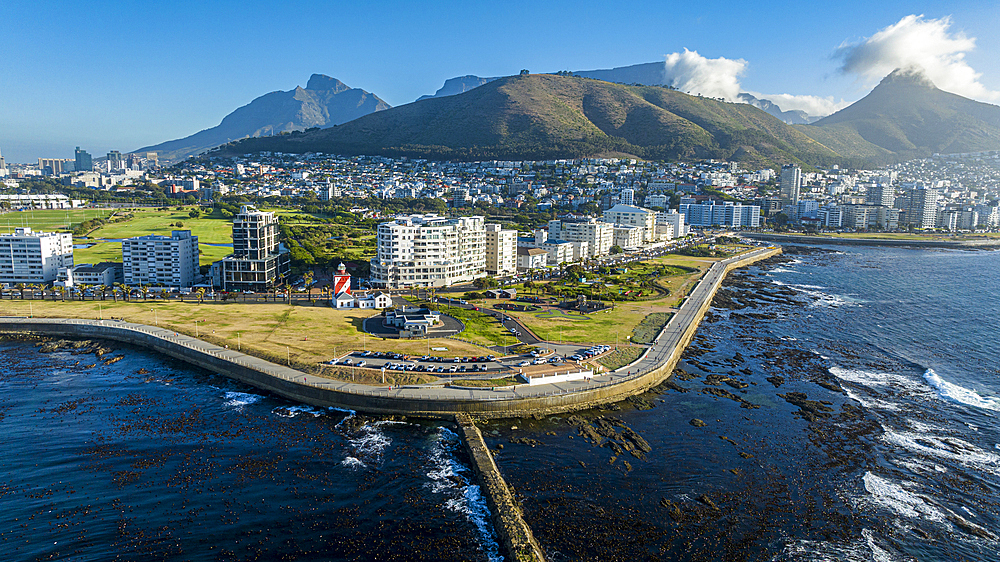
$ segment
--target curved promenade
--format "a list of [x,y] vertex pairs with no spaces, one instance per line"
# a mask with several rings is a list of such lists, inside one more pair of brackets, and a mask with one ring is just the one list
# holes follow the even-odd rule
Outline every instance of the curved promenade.
[[657,385],[671,373],[728,271],[781,253],[779,248],[765,248],[718,262],[709,269],[645,354],[633,364],[588,380],[490,389],[463,389],[443,387],[375,387],[338,381],[312,375],[163,328],[117,321],[100,320],[0,317],[0,333],[34,334],[78,338],[102,338],[140,345],[293,400],[316,406],[345,408],[374,413],[451,419],[457,413],[467,413],[479,418],[504,418],[578,410],[598,404],[621,400]]

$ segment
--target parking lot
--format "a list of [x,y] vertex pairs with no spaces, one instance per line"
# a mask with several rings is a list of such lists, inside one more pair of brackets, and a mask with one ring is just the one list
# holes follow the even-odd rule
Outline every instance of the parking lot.
[[459,357],[442,357],[429,355],[411,356],[389,352],[358,351],[331,360],[328,364],[349,367],[355,367],[393,371],[421,373],[445,376],[461,375],[466,378],[481,378],[486,379],[520,373],[532,374],[570,368],[578,368],[581,362],[598,356],[611,350],[610,346],[600,346],[569,351],[565,356],[548,349],[540,349],[528,354],[498,358],[492,355]]

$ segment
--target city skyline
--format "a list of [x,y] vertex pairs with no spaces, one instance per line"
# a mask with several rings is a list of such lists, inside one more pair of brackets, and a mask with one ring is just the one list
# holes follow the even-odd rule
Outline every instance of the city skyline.
[[993,56],[998,41],[990,32],[998,22],[994,11],[972,2],[953,2],[946,11],[926,3],[851,4],[818,8],[783,2],[760,9],[722,1],[699,6],[647,3],[625,10],[595,3],[543,5],[466,6],[448,2],[429,5],[393,2],[374,14],[364,8],[303,2],[276,6],[219,2],[187,9],[185,3],[125,12],[100,2],[83,7],[58,3],[39,7],[14,1],[8,20],[24,22],[0,36],[11,78],[0,85],[0,147],[8,162],[30,162],[40,158],[72,158],[76,145],[98,157],[116,149],[123,153],[216,126],[225,115],[267,92],[303,86],[311,73],[326,74],[375,94],[396,107],[436,91],[446,79],[464,75],[495,76],[515,74],[524,68],[537,72],[607,68],[664,60],[676,82],[725,97],[739,90],[767,96],[786,109],[836,110],[862,97],[895,64],[922,64],[942,89],[995,104],[1000,96],[1000,74]]

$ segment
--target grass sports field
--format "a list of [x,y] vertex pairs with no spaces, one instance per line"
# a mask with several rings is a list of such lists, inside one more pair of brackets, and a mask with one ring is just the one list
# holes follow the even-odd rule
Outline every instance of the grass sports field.
[[17,227],[29,227],[33,230],[46,232],[71,230],[77,225],[88,219],[108,216],[113,211],[106,209],[71,209],[67,210],[44,210],[14,211],[0,214],[0,234],[12,233]]

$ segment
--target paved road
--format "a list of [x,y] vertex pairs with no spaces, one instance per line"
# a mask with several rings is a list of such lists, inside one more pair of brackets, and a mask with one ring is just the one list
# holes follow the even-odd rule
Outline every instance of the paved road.
[[612,372],[579,381],[540,385],[475,389],[461,389],[442,387],[375,387],[332,380],[302,372],[162,328],[130,323],[104,320],[59,319],[0,317],[0,331],[19,331],[26,321],[44,324],[86,324],[111,327],[120,330],[149,334],[166,341],[190,348],[297,383],[359,395],[396,397],[402,399],[445,400],[504,400],[565,394],[618,383],[658,367],[674,350],[688,326],[694,321],[701,306],[713,293],[724,277],[726,265],[752,255],[764,254],[769,249],[760,249],[747,254],[718,262],[710,268],[643,357],[635,363]]

